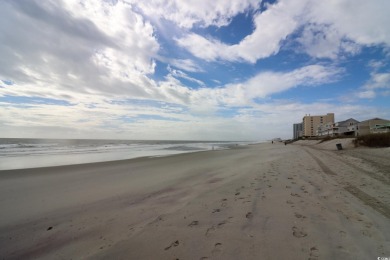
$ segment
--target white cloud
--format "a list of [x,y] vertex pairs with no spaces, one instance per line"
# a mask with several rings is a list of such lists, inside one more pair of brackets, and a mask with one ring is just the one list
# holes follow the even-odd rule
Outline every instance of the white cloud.
[[[118,66],[123,73],[126,74],[126,68],[130,68],[138,72],[145,73],[154,73],[154,64],[150,61],[157,53],[159,49],[159,45],[154,35],[154,30],[150,23],[144,21],[141,15],[134,12],[131,6],[124,1],[118,1],[114,4],[108,1],[101,1],[85,0],[81,1],[73,0],[68,0],[64,2],[68,11],[75,17],[79,19],[86,19],[93,23],[100,30],[110,37],[111,41],[115,43],[115,47],[106,46],[101,50],[97,49],[97,53],[109,53],[106,55],[112,58],[113,65]],[[107,69],[111,69],[110,65]]]
[[375,60],[371,60],[370,62],[369,60],[368,66],[374,70],[375,71],[376,71],[385,66],[386,65],[384,61]]
[[184,85],[174,76],[178,77],[178,71],[170,69],[172,73],[167,75],[164,81],[159,82],[159,94],[162,99],[184,105],[189,106],[192,112],[203,115],[215,113],[220,106],[253,106],[255,99],[268,97],[273,94],[282,92],[295,87],[304,86],[313,86],[333,82],[337,80],[343,71],[342,69],[330,66],[316,65],[309,65],[295,70],[284,72],[275,72],[271,71],[261,72],[241,83],[227,84],[218,88],[207,88],[191,89]]
[[191,72],[203,72],[203,69],[192,60],[188,59],[173,59],[168,62],[171,64],[171,65],[180,69]]
[[[72,106],[49,105],[41,104],[30,105],[28,108],[10,103],[0,102],[0,124],[2,131],[2,137],[42,137],[41,133],[46,132],[45,137],[59,138],[108,138],[139,139],[164,139],[235,140],[266,140],[276,137],[291,138],[292,134],[291,125],[302,120],[302,116],[307,113],[316,114],[322,114],[336,111],[336,120],[344,120],[351,117],[362,120],[372,117],[381,117],[386,118],[390,117],[389,111],[379,110],[373,107],[363,105],[337,104],[337,112],[334,103],[322,102],[303,103],[286,100],[265,100],[259,104],[255,104],[234,110],[234,115],[225,117],[212,114],[190,113],[181,107],[160,103],[154,106],[146,103],[143,105],[138,103],[102,101],[94,106],[87,104],[79,104]],[[143,114],[172,118],[171,120],[142,119]],[[264,126],[260,130],[258,126]]]
[[185,73],[179,70],[173,69],[168,66],[168,70],[172,76],[178,78],[182,78],[195,83],[200,86],[205,86],[204,82],[203,82],[192,77],[191,77]]
[[253,100],[257,98],[264,98],[273,94],[282,92],[295,87],[302,86],[312,86],[332,82],[336,80],[342,71],[339,68],[327,67],[320,65],[311,65],[287,72],[262,72],[256,75],[245,82],[238,84],[230,84],[223,90],[217,90],[216,92],[222,92],[221,99],[224,103],[232,105],[244,105],[253,103]]
[[386,26],[381,26],[390,23],[390,18],[387,11],[390,10],[390,2],[385,0],[366,1],[362,0],[332,0],[330,1],[310,1],[307,7],[307,11],[304,15],[303,24],[303,34],[299,40],[308,54],[317,58],[329,58],[336,59],[340,53],[345,53],[353,55],[359,52],[362,46],[380,45],[384,44],[390,46],[390,29]]
[[361,0],[334,0],[330,1],[298,0],[280,0],[263,12],[256,15],[254,19],[255,30],[238,44],[230,45],[224,43],[217,39],[209,38],[193,33],[189,33],[183,37],[177,39],[177,44],[186,49],[195,56],[208,61],[224,60],[231,61],[243,61],[253,63],[260,59],[268,57],[278,53],[285,39],[302,30],[301,34],[296,40],[302,44],[302,50],[311,56],[318,58],[337,58],[340,53],[353,55],[359,52],[362,45],[379,45],[384,44],[390,47],[390,27],[382,25],[390,24],[390,17],[387,12],[390,8],[390,2],[386,0],[367,1]]
[[8,95],[39,96],[64,99],[74,98],[81,99],[97,95],[144,97],[152,95],[155,87],[154,82],[147,77],[154,72],[155,64],[154,60],[159,50],[159,45],[155,37],[153,27],[138,14],[133,11],[131,6],[123,1],[119,1],[115,4],[107,1],[94,1],[90,0],[76,1],[56,1],[1,1],[0,31],[8,39],[0,44],[0,78],[12,80],[15,84],[11,87],[1,90],[0,94]]
[[306,53],[313,57],[318,58],[329,58],[336,59],[340,52],[345,52],[349,54],[357,54],[360,50],[360,46],[350,41],[343,40],[343,36],[334,26],[330,26],[325,24],[309,24],[304,27],[303,32],[301,36],[298,40],[302,45]]
[[330,24],[344,37],[362,45],[382,44],[390,45],[390,28],[385,24],[390,24],[390,16],[388,15],[390,8],[390,2],[386,0],[365,1],[363,0],[331,0],[329,1],[312,1],[311,10],[308,15],[310,21],[321,24]]
[[376,94],[375,95],[375,91],[371,90],[364,90],[366,91],[361,91],[357,93],[357,97],[359,98],[370,99],[375,98]]
[[[215,134],[217,130],[217,122],[227,126],[228,119],[218,119],[217,112],[224,108],[243,106],[257,107],[254,99],[263,98],[288,89],[302,85],[314,85],[331,81],[340,71],[334,68],[317,65],[312,65],[286,72],[263,72],[240,84],[229,84],[223,87],[215,89],[206,88],[192,89],[185,86],[172,75],[181,73],[171,69],[173,73],[168,75],[165,80],[158,83],[158,92],[153,93],[148,97],[168,101],[174,104],[179,104],[190,111],[186,111],[166,105],[157,107],[147,105],[143,106],[136,103],[120,102],[112,102],[110,98],[95,94],[83,95],[77,95],[76,103],[65,106],[61,105],[33,104],[25,103],[25,107],[12,103],[0,103],[2,114],[0,123],[9,127],[20,127],[24,125],[38,128],[46,126],[50,127],[58,125],[67,131],[73,127],[81,133],[88,132],[88,129],[96,129],[104,133],[107,125],[111,126],[110,130],[122,131],[128,133],[133,133],[139,131],[136,126],[140,126],[140,122],[125,123],[121,117],[134,118],[143,114],[160,116],[166,118],[173,118],[181,122],[172,122],[165,120],[154,124],[181,125],[176,131],[187,129],[191,124],[204,125],[210,127],[209,131]],[[243,112],[237,111],[241,115],[234,119],[235,124],[244,120],[249,117],[253,118],[257,117],[250,115],[244,116]],[[153,123],[146,120],[143,128]],[[199,135],[207,130],[197,130]],[[233,137],[234,131],[226,131]]]
[[185,1],[179,0],[158,0],[140,1],[132,0],[131,3],[141,9],[144,14],[149,17],[169,20],[181,27],[186,28],[191,28],[196,25],[198,26],[205,27],[212,25],[220,27],[229,24],[231,19],[236,15],[245,11],[250,8],[256,9],[260,2],[257,0],[242,0],[238,1],[234,0],[216,0],[212,1],[206,0],[189,0]]
[[240,43],[233,45],[226,44],[216,39],[208,39],[197,34],[191,33],[177,40],[178,45],[185,48],[195,56],[210,61],[219,60],[217,59],[232,61],[244,61],[254,63],[259,59],[271,56],[279,51],[281,41],[283,40],[297,28],[298,24],[294,17],[300,14],[304,5],[293,1],[281,1],[263,12],[255,15],[254,22],[255,28],[254,32],[243,39]]
[[187,87],[182,84],[179,80],[172,76],[172,74],[168,74],[165,78],[165,80],[160,82],[159,83],[159,89],[158,87],[159,95],[159,99],[165,100],[171,102],[179,104],[184,105],[188,104],[189,100],[189,96],[191,95],[191,90]]
[[388,73],[373,73],[371,74],[371,78],[364,86],[365,89],[371,89],[386,88],[390,88],[390,72],[386,72]]
[[254,105],[254,100],[260,98],[265,99],[273,94],[282,92],[295,87],[304,86],[313,86],[332,82],[337,80],[344,70],[330,66],[316,65],[309,65],[295,70],[284,72],[275,72],[271,71],[261,72],[241,83],[227,84],[218,88],[207,88],[191,89],[184,85],[177,79],[173,76],[178,73],[169,73],[164,81],[159,82],[159,95],[168,101],[184,105],[189,106],[193,113],[205,115],[208,114],[213,114],[222,106],[250,106]]
[[390,91],[390,72],[381,73],[377,72],[376,73],[377,67],[374,67],[374,72],[372,72],[369,80],[361,87],[359,91],[356,95],[358,98],[367,99],[371,99],[375,98],[378,94],[380,95],[387,96],[388,92],[389,89]]
[[[341,71],[335,68],[322,66],[323,65],[311,65],[301,68],[297,69],[287,73],[262,73],[252,79],[248,83],[251,89],[257,89],[261,92],[258,92],[259,96],[263,97],[270,94],[274,93],[278,93],[286,90],[293,87],[301,85],[315,85],[332,82],[337,75]],[[261,86],[260,88],[256,86]]]

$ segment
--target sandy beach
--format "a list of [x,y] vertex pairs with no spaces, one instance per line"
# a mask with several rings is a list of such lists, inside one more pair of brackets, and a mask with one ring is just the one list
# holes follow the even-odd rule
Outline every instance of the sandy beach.
[[0,259],[6,259],[242,259],[373,259],[390,256],[390,149],[351,148],[337,152],[333,143],[328,145],[303,142],[286,146],[282,143],[253,145],[227,150],[200,152],[170,156],[78,165],[18,170],[0,171]]

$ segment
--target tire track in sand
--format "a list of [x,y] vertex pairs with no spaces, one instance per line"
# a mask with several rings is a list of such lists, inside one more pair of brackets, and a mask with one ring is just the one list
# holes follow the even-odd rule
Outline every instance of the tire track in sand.
[[[352,195],[357,198],[365,204],[369,206],[386,217],[390,219],[390,207],[384,203],[369,195],[360,189],[354,186],[347,182],[343,182],[337,181],[344,186],[343,188]],[[317,157],[305,149],[306,152],[314,159],[317,163],[325,174],[332,176],[336,176],[338,175],[334,172],[328,167]]]

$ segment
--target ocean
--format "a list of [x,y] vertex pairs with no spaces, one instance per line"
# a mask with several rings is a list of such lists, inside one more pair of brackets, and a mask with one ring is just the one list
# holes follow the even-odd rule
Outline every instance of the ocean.
[[250,142],[233,142],[211,141],[169,141],[147,140],[114,140],[72,139],[40,139],[0,138],[0,170],[31,168],[53,166],[109,161],[128,159],[142,157],[149,157],[164,156],[183,153],[212,150],[228,149],[233,146],[250,144]]

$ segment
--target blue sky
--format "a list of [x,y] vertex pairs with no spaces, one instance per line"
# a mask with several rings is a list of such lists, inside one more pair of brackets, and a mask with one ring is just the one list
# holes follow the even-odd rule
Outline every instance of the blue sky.
[[318,114],[335,113],[336,121],[352,118],[363,120],[375,117],[390,119],[390,26],[390,0],[335,0],[325,1],[303,0],[260,1],[250,0],[219,0],[211,1],[153,0],[147,1],[125,0],[90,0],[38,1],[6,0],[0,3],[0,137],[81,138],[221,140],[267,140],[275,137],[292,138],[292,123],[300,122],[305,114]]

